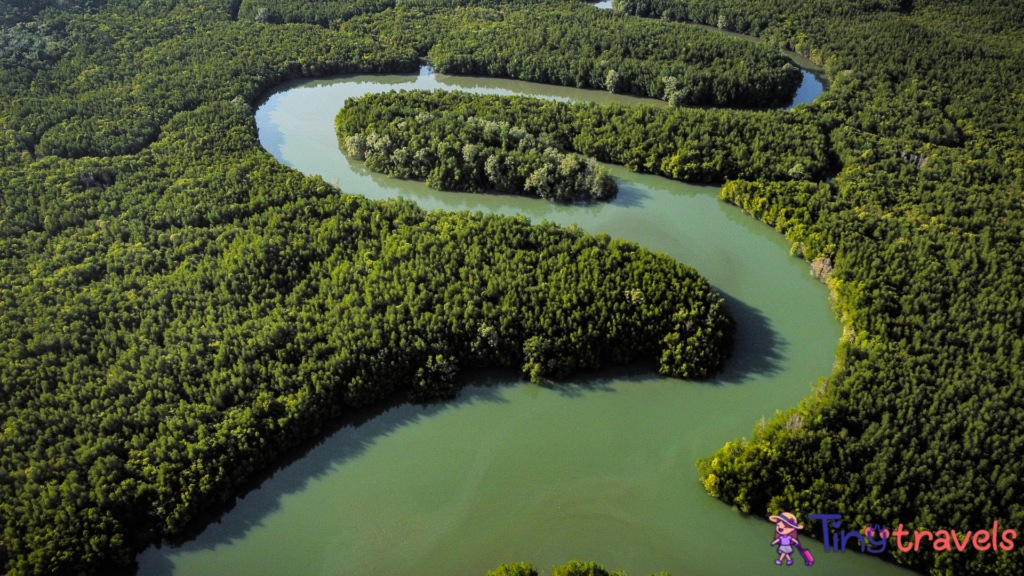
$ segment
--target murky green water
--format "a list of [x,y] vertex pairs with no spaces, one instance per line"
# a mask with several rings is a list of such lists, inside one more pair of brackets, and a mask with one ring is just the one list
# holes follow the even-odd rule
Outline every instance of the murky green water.
[[[516,374],[484,373],[467,376],[470,384],[455,402],[427,407],[398,405],[364,414],[300,453],[239,500],[237,505],[191,540],[142,553],[139,575],[350,575],[368,576],[481,575],[504,562],[527,560],[550,574],[550,566],[575,558],[594,560],[637,576],[660,571],[683,575],[754,575],[807,570],[800,562],[789,568],[774,565],[773,526],[762,519],[743,516],[703,492],[694,463],[733,438],[749,434],[758,418],[797,404],[819,377],[829,374],[841,329],[828,303],[826,287],[809,277],[807,264],[791,256],[780,234],[717,200],[718,188],[689,185],[614,168],[621,192],[614,203],[571,207],[520,197],[436,192],[419,183],[391,180],[349,163],[338,150],[332,119],[347,97],[395,89],[440,88],[593,100],[635,100],[609,94],[502,80],[407,75],[354,77],[292,84],[271,95],[257,112],[261,142],[279,161],[338,185],[343,191],[373,198],[406,197],[424,207],[523,214],[537,222],[546,219],[633,240],[694,266],[724,294],[739,326],[736,354],[717,380],[699,383],[659,378],[649,367],[628,367],[578,376],[572,383],[549,389],[521,382]],[[818,561],[811,570],[822,575],[895,574],[903,572],[868,555],[825,553],[817,542],[808,543]]]

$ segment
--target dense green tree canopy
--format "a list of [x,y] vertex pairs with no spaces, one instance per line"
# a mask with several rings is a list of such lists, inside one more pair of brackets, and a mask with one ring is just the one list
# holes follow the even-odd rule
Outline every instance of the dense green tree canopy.
[[580,1],[566,4],[541,5],[528,10],[501,10],[489,25],[467,26],[436,44],[428,54],[438,71],[455,74],[477,74],[612,91],[672,100],[681,105],[700,105],[766,107],[789,101],[801,79],[800,71],[772,46],[744,43],[696,29],[642,21],[606,11],[595,10]]
[[[339,113],[336,121],[340,139],[371,133],[391,139],[390,157],[367,162],[369,168],[397,176],[427,178],[426,174],[398,168],[392,153],[403,146],[428,146],[433,150],[444,142],[453,157],[461,155],[463,146],[480,144],[489,122],[496,142],[504,138],[504,143],[491,150],[523,147],[527,135],[530,149],[554,148],[595,157],[601,161],[622,164],[636,171],[648,172],[683,180],[708,182],[739,178],[770,180],[810,179],[823,176],[829,166],[829,149],[826,131],[804,110],[761,112],[645,106],[604,105],[547,101],[534,98],[488,96],[443,92],[406,92],[366,96],[349,102]],[[473,175],[484,176],[487,156],[477,155],[471,167],[460,158],[452,158],[465,175],[460,184],[440,189],[476,190]],[[422,170],[433,169],[436,163],[424,164]],[[510,189],[523,189],[518,181]],[[415,120],[421,114],[428,123]],[[520,177],[524,183],[531,170]],[[508,134],[523,133],[518,139]]]
[[[627,576],[625,572],[619,571],[608,571],[604,566],[591,562],[584,562],[573,560],[563,565],[553,567],[553,576]],[[538,572],[530,563],[517,563],[513,564],[503,564],[493,571],[488,572],[486,576],[537,576]],[[652,576],[668,576],[665,574]]]
[[421,54],[428,57],[439,72],[455,74],[478,74],[604,90],[665,99],[680,105],[706,105],[760,108],[776,106],[791,100],[801,80],[800,71],[773,47],[745,42],[693,28],[637,19],[594,8],[577,0],[492,0],[470,1],[411,0],[395,4],[395,9],[350,19],[338,29],[385,39],[390,44],[414,47]]
[[[1018,2],[967,0],[616,0],[617,14],[560,0],[422,0],[366,2],[119,0],[101,4],[0,3],[0,397],[4,427],[0,442],[0,563],[11,573],[81,572],[128,560],[148,539],[175,532],[260,466],[334,415],[401,389],[416,398],[446,397],[457,367],[475,363],[514,366],[539,379],[608,361],[652,355],[669,375],[704,375],[722,364],[730,329],[719,299],[693,271],[635,246],[548,225],[478,215],[425,213],[406,203],[375,203],[337,195],[333,188],[280,166],[257,146],[250,105],[267,87],[296,76],[414,69],[428,55],[451,69],[594,87],[691,102],[680,93],[701,83],[709,66],[732,83],[702,102],[764,108],[796,86],[770,46],[796,49],[822,64],[833,82],[827,95],[790,113],[556,104],[530,99],[405,95],[444,120],[430,136],[458,139],[469,117],[519,128],[556,149],[686,180],[724,180],[723,197],[778,229],[830,284],[846,329],[835,372],[800,407],[757,425],[752,439],[733,442],[698,465],[709,492],[752,513],[840,511],[851,525],[881,523],[964,531],[992,525],[1024,527],[1020,447],[1024,439],[1022,192],[1024,185],[1024,10]],[[938,574],[1020,574],[1024,563],[1015,552],[893,554],[895,560]],[[743,43],[676,20],[758,35],[763,43]],[[718,63],[690,58],[689,42],[723,56]],[[634,40],[627,45],[594,33],[604,26]],[[544,14],[546,26],[515,27],[533,14]]]
[[[713,3],[728,25],[746,14],[749,27],[774,43],[796,47],[825,64],[836,83],[809,111],[830,125],[829,140],[841,170],[830,183],[732,181],[723,190],[723,197],[785,233],[803,257],[834,266],[828,280],[846,329],[835,374],[798,408],[759,425],[750,440],[733,442],[699,465],[709,491],[751,513],[841,511],[853,527],[878,522],[924,529],[978,530],[998,520],[1001,526],[1024,527],[1020,480],[1024,475],[1020,446],[1024,441],[1022,261],[1024,158],[1024,21],[1020,4],[959,1],[852,4],[806,1],[783,6],[740,0]],[[894,553],[898,561],[937,574],[1017,574],[1022,572],[1021,553]],[[684,18],[693,18],[712,3],[677,1],[659,4]]]
[[494,121],[471,114],[469,107],[457,111],[444,109],[439,116],[433,114],[448,94],[442,93],[403,93],[365,97],[348,105],[338,113],[336,125],[343,149],[357,160],[365,160],[367,168],[396,177],[426,180],[427,185],[440,190],[481,192],[494,190],[515,194],[528,194],[551,200],[570,201],[582,199],[603,201],[613,199],[617,193],[617,185],[606,167],[571,152],[566,153],[545,133],[535,134],[505,121]]
[[80,13],[93,10],[103,6],[107,0],[2,0],[0,4],[0,27],[7,27],[18,23],[30,21],[42,11],[50,9]]
[[417,69],[416,49],[315,25],[268,25],[234,17],[234,5],[166,1],[112,2],[99,10],[43,10],[37,20],[4,29],[7,39],[35,33],[45,45],[3,53],[0,70],[0,348],[0,566],[12,574],[105,572],[157,538],[179,533],[282,451],[319,430],[327,419],[398,393],[419,401],[453,396],[459,368],[480,365],[513,367],[535,381],[562,378],[574,370],[642,358],[657,361],[665,375],[702,378],[718,369],[730,351],[732,327],[720,298],[694,270],[635,245],[545,223],[481,214],[424,212],[409,202],[367,202],[282,166],[259,147],[251,104],[264,89],[296,76]]

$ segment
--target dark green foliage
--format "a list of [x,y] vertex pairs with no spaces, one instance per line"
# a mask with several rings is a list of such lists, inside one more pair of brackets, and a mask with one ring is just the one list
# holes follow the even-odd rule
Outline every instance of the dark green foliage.
[[[371,132],[390,139],[389,155],[377,154],[366,164],[373,170],[401,177],[425,179],[438,163],[436,159],[416,165],[410,147],[446,147],[451,170],[445,190],[479,190],[487,188],[486,156],[478,153],[473,164],[464,161],[463,149],[466,143],[477,144],[491,126],[490,142],[517,149],[527,141],[531,150],[544,150],[550,147],[595,157],[601,161],[623,164],[631,169],[683,180],[709,182],[737,178],[780,180],[818,177],[828,167],[828,139],[807,111],[749,112],[642,106],[575,104],[520,97],[480,96],[460,92],[402,92],[367,96],[348,102],[336,119],[340,138]],[[490,181],[491,187],[513,192],[523,189],[529,170],[507,185]],[[353,142],[357,158],[366,153],[364,138]],[[406,146],[405,165],[397,163],[393,151]],[[512,138],[516,130],[523,136]],[[422,113],[424,121],[415,121]]]
[[775,47],[759,45],[676,24],[638,20],[594,8],[576,0],[521,0],[506,2],[494,0],[410,0],[372,17],[356,17],[340,26],[341,30],[377,37],[398,46],[409,46],[430,59],[438,71],[454,74],[480,74],[633,94],[673,100],[675,104],[756,107],[773,107],[789,101],[802,80],[799,72]]
[[363,14],[375,14],[396,6],[396,0],[358,0],[350,2],[342,2],[326,0],[311,1],[305,0],[299,2],[291,0],[241,0],[237,18],[267,24],[298,23],[317,24],[324,27],[336,27],[356,16]]
[[230,23],[225,12],[172,13],[158,18],[140,18],[127,8],[113,5],[107,9],[118,17],[101,22],[93,18],[73,20],[65,26],[66,44],[76,47],[54,64],[31,72],[18,63],[0,70],[0,111],[0,157],[7,162],[20,162],[23,152],[72,158],[135,153],[156,138],[161,126],[179,111],[194,109],[203,101],[236,98],[249,103],[270,86],[294,77],[355,71],[412,70],[417,66],[415,53],[386,48],[368,39],[349,40],[317,27],[267,27],[246,22]]
[[[289,445],[315,432],[326,418],[399,389],[421,399],[451,395],[455,368],[477,363],[520,367],[535,379],[555,378],[575,368],[659,353],[665,373],[700,375],[720,364],[729,329],[718,300],[692,271],[626,243],[609,243],[572,230],[496,217],[425,213],[406,203],[375,203],[337,196],[331,187],[283,168],[257,148],[249,105],[265,88],[291,77],[345,72],[413,70],[428,52],[454,66],[494,66],[495,75],[530,48],[545,56],[512,75],[562,83],[649,90],[656,78],[673,94],[661,73],[681,53],[671,36],[692,37],[684,24],[597,14],[593,7],[535,0],[285,3],[266,4],[267,21],[314,21],[322,26],[258,24],[260,4],[147,0],[90,9],[44,10],[48,3],[0,3],[3,22],[0,67],[0,396],[5,428],[0,440],[0,564],[15,574],[94,571],[125,560],[153,537],[174,533]],[[709,491],[751,513],[842,511],[851,526],[896,522],[932,530],[1024,525],[1021,476],[1024,303],[1024,212],[1024,7],[1013,1],[647,0],[618,6],[628,12],[754,33],[774,46],[791,47],[824,64],[834,83],[825,97],[792,113],[633,108],[452,95],[402,97],[444,112],[513,125],[564,150],[684,180],[743,179],[726,185],[722,196],[781,230],[802,257],[833,266],[829,281],[846,328],[836,373],[797,409],[774,418],[698,465]],[[1010,553],[894,555],[899,562],[936,573],[1017,575],[1024,571],[1019,550]],[[734,93],[773,94],[774,54],[720,44],[703,31],[692,39],[734,55],[722,73],[769,81]],[[536,10],[573,41],[557,48],[505,24]],[[649,31],[658,44],[594,44],[597,25]],[[601,54],[624,64],[588,77]],[[487,62],[469,55],[468,39],[478,42]],[[571,314],[556,303],[564,296],[580,303]],[[820,183],[829,165],[842,170],[830,183]],[[558,59],[562,50],[579,55],[576,65]]]
[[757,36],[765,32],[772,33],[780,23],[788,21],[789,25],[798,24],[792,28],[802,28],[809,23],[820,22],[827,18],[845,19],[860,14],[885,11],[901,11],[916,3],[911,0],[806,0],[783,3],[773,0],[613,0],[613,8],[617,11],[644,17],[658,18],[671,21],[687,21]]
[[0,28],[31,20],[44,10],[53,10],[70,11],[80,13],[102,7],[107,0],[0,0]]
[[[666,99],[675,94],[673,101],[681,105],[703,105],[761,107],[778,105],[790,100],[801,80],[800,71],[772,46],[747,43],[694,28],[658,22],[647,22],[592,8],[580,1],[539,6],[529,10],[502,10],[489,25],[469,26],[441,41],[430,50],[429,56],[437,70],[445,73],[485,75],[611,91]],[[666,78],[672,78],[671,86],[666,85]]]
[[[718,295],[691,269],[629,243],[585,235],[581,230],[481,214],[426,212],[407,202],[373,202],[353,197],[282,166],[258,146],[251,104],[263,89],[296,75],[411,70],[419,64],[414,51],[311,25],[270,26],[232,19],[232,5],[146,2],[136,5],[113,3],[93,15],[46,11],[34,29],[58,36],[65,49],[52,56],[5,58],[0,65],[0,418],[0,565],[8,574],[103,573],[157,538],[179,533],[282,451],[319,431],[327,419],[398,393],[423,401],[455,395],[459,367],[505,365],[541,378],[559,378],[576,369],[672,354],[678,340],[696,338],[720,349],[715,359],[692,353],[684,363],[664,362],[666,375],[701,377],[718,369],[728,352],[731,326]],[[531,342],[544,341],[541,355]]]
[[[848,527],[880,523],[926,529],[978,530],[998,523],[1016,529],[1024,524],[1020,478],[1024,476],[1020,447],[1024,434],[1024,342],[1024,209],[1024,39],[1020,4],[976,2],[913,2],[900,12],[849,5],[849,12],[818,11],[819,2],[796,2],[766,18],[762,36],[790,40],[827,65],[836,81],[829,95],[811,108],[835,127],[828,136],[843,170],[829,183],[737,181],[727,184],[721,195],[787,235],[799,256],[835,265],[828,279],[846,328],[835,373],[798,407],[758,426],[751,439],[733,442],[698,465],[709,492],[753,514],[791,510],[800,516],[823,511],[844,513]],[[1020,551],[972,553],[894,552],[895,560],[934,574],[1021,574],[1024,568]],[[754,15],[767,4],[738,0],[721,6]]]
[[[625,572],[619,571],[608,571],[602,566],[589,561],[585,563],[577,560],[573,560],[561,566],[555,566],[552,573],[553,576],[627,576]],[[486,576],[537,576],[538,572],[528,563],[518,563],[514,564],[503,564],[493,571],[488,572]],[[652,576],[670,576],[667,572]]]
[[472,111],[465,108],[456,112],[444,109],[439,117],[432,114],[445,99],[444,93],[392,94],[368,96],[351,102],[337,114],[336,125],[342,146],[355,160],[364,160],[369,169],[396,177],[426,180],[427,185],[438,190],[482,192],[492,190],[516,194],[528,194],[551,200],[568,201],[579,199],[610,200],[617,194],[617,186],[606,167],[573,153],[565,153],[544,133],[537,135],[503,121],[493,121],[469,115]]

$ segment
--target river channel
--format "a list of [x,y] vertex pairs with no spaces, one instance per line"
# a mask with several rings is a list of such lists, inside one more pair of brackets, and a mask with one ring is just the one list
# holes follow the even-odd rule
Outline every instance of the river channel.
[[[516,373],[484,372],[465,375],[467,386],[455,401],[426,407],[395,403],[355,417],[298,452],[239,496],[235,505],[189,540],[150,548],[138,557],[140,576],[480,575],[504,562],[529,561],[544,572],[573,558],[593,560],[636,576],[665,571],[677,576],[774,574],[805,569],[800,563],[789,568],[774,565],[773,526],[761,518],[746,516],[705,494],[694,463],[736,437],[748,436],[759,418],[796,405],[832,367],[841,328],[830,306],[826,287],[809,276],[807,263],[790,255],[784,237],[717,198],[719,187],[692,185],[611,167],[621,189],[614,203],[567,206],[516,196],[437,192],[420,183],[390,179],[370,172],[340,153],[332,119],[348,97],[399,89],[443,89],[576,100],[638,102],[634,98],[593,91],[484,78],[445,77],[425,68],[420,74],[357,76],[289,83],[266,97],[255,114],[263,147],[282,163],[335,184],[344,192],[379,199],[405,197],[428,209],[464,210],[527,215],[535,224],[544,219],[631,240],[695,267],[721,292],[738,323],[737,348],[725,371],[712,381],[692,382],[658,377],[651,363],[577,375],[565,384],[549,388],[523,382]],[[817,561],[812,570],[819,575],[910,574],[865,553],[824,553],[820,542],[806,541]],[[802,93],[805,102],[821,92],[821,84]]]

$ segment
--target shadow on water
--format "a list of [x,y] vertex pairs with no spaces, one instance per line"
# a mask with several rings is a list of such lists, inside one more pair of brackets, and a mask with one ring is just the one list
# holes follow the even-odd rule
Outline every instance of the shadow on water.
[[481,402],[505,403],[499,388],[523,382],[517,372],[506,370],[467,370],[464,378],[472,380],[473,384],[462,389],[458,397],[452,401],[427,404],[410,404],[402,394],[369,407],[353,411],[327,425],[324,431],[285,453],[234,491],[235,495],[226,503],[212,509],[202,517],[194,519],[182,534],[152,546],[137,557],[134,564],[119,572],[115,576],[133,576],[139,573],[141,566],[138,560],[145,558],[147,576],[171,576],[175,573],[171,554],[209,550],[245,537],[250,530],[260,526],[264,519],[280,509],[283,497],[304,491],[309,483],[329,473],[332,469],[361,454],[375,443],[376,439],[462,404]]
[[647,191],[643,190],[636,186],[631,186],[621,181],[621,179],[617,179],[619,186],[619,191],[612,203],[614,205],[629,208],[638,208],[643,206],[646,202],[652,198],[651,194]]
[[[328,474],[333,469],[369,449],[378,438],[388,436],[396,430],[461,405],[481,402],[506,403],[500,388],[524,383],[518,371],[504,369],[468,369],[462,375],[463,381],[473,383],[464,387],[455,400],[424,405],[408,403],[402,394],[384,402],[352,412],[328,424],[322,433],[290,450],[239,488],[229,502],[211,509],[208,514],[194,520],[182,534],[151,547],[139,557],[146,556],[146,576],[174,576],[174,565],[171,554],[209,550],[244,538],[249,531],[262,525],[264,519],[279,510],[284,497],[304,491],[311,482]],[[707,382],[711,384],[739,384],[755,376],[772,375],[780,370],[786,346],[784,340],[771,326],[770,320],[759,310],[729,295],[724,295],[729,310],[737,324],[735,349],[723,372]],[[615,392],[615,385],[624,382],[638,383],[659,377],[654,358],[632,363],[576,372],[567,382],[549,382],[539,385],[566,397],[573,398],[596,392]],[[133,576],[139,573],[141,564],[137,563],[117,573],[117,576]]]
[[819,76],[807,70],[801,70],[802,76],[802,81],[792,99],[782,107],[788,109],[792,109],[799,105],[812,103],[820,95],[825,91],[824,83]]
[[[140,555],[136,564],[121,574],[125,576],[138,574],[143,564],[147,575],[170,576],[175,572],[174,556],[209,550],[243,539],[282,508],[286,497],[303,492],[313,482],[330,474],[338,467],[362,455],[380,439],[450,409],[477,402],[496,403],[507,402],[500,388],[523,383],[520,373],[509,370],[467,371],[462,376],[463,382],[470,382],[453,401],[423,406],[410,404],[401,396],[349,414],[327,425],[321,433],[284,454],[237,489],[230,501],[193,520],[185,533],[150,548]],[[739,384],[760,376],[769,376],[781,371],[786,343],[762,311],[725,293],[726,305],[737,324],[736,347],[723,372],[710,380],[710,384]],[[655,358],[646,361],[575,373],[569,381],[545,385],[561,396],[573,398],[596,392],[615,392],[615,386],[623,382],[641,382],[659,378]],[[652,188],[625,185],[611,205],[640,208],[652,198]],[[272,112],[274,108],[261,106],[256,114],[262,130],[277,129],[275,123],[259,120]],[[267,150],[280,160],[283,134],[260,139],[266,148],[268,139],[279,144]],[[270,103],[271,95],[300,86],[310,86],[309,82],[295,81],[278,88],[263,98],[262,103]],[[581,205],[564,205],[565,210],[599,211],[605,208],[600,202]],[[385,176],[365,171],[384,188],[395,183]],[[395,82],[411,83],[414,77],[395,75]],[[509,207],[520,207],[513,195],[508,195]],[[330,79],[312,85],[331,84]]]
[[[396,430],[461,405],[480,402],[501,403],[508,402],[501,396],[500,388],[524,383],[518,371],[503,369],[470,369],[463,373],[462,380],[473,383],[465,386],[454,400],[423,405],[408,403],[402,394],[374,406],[354,411],[330,424],[317,436],[290,450],[237,489],[235,497],[191,522],[184,533],[150,547],[138,557],[146,562],[146,576],[173,576],[175,567],[170,555],[212,549],[244,538],[249,531],[262,525],[264,519],[279,510],[284,496],[303,492],[311,482],[330,473],[332,469],[361,454],[372,446],[378,438],[388,436]],[[613,382],[646,380],[658,376],[653,361],[581,372],[568,381],[545,385],[565,397],[579,397],[591,392],[614,392]],[[141,566],[137,559],[133,565],[113,573],[117,576],[134,576],[140,572]]]
[[[790,50],[782,50],[783,53],[802,69],[803,79],[791,102],[782,107],[790,110],[797,105],[811,103],[822,93],[828,89],[830,84],[828,77],[823,67],[803,55]],[[675,21],[681,25],[701,28],[716,33],[756,43],[763,42],[762,38],[728,30],[721,29],[714,26],[688,21]],[[614,9],[612,0],[588,1],[596,8],[608,10]]]
[[[463,388],[455,400],[424,405],[409,404],[401,394],[371,407],[354,411],[328,425],[322,433],[290,450],[239,488],[229,502],[210,510],[208,514],[194,520],[183,534],[151,547],[138,558],[145,560],[147,576],[173,576],[175,567],[171,555],[207,550],[245,538],[249,531],[263,524],[264,519],[279,510],[285,496],[303,492],[309,484],[373,446],[376,440],[397,430],[461,405],[481,402],[506,403],[500,388],[524,383],[518,371],[503,369],[470,369],[463,373],[462,380],[473,383]],[[728,308],[737,324],[736,347],[724,371],[707,382],[713,384],[738,384],[758,375],[770,375],[780,371],[786,344],[762,312],[729,295],[725,295]],[[567,382],[550,382],[540,385],[566,397],[573,398],[596,392],[615,392],[615,385],[624,382],[641,382],[659,377],[654,358],[629,364],[576,372]],[[142,567],[137,563],[119,572],[116,576],[135,576]]]
[[551,390],[564,397],[571,398],[581,397],[588,393],[597,392],[616,392],[615,384],[624,382],[633,383],[638,383],[660,377],[654,359],[645,359],[631,363],[608,366],[598,369],[588,369],[576,371],[567,381],[550,381],[537,385]]
[[782,370],[788,342],[772,327],[770,318],[761,311],[728,294],[723,294],[727,308],[736,323],[735,348],[723,371],[709,381],[713,383],[739,384],[756,376],[761,377],[775,375]]
[[[728,294],[723,294],[727,308],[736,323],[735,347],[723,370],[710,379],[700,382],[713,385],[726,384],[741,384],[755,377],[771,377],[782,371],[786,357],[787,341],[771,326],[771,320],[761,311]],[[582,370],[574,373],[569,383],[560,382],[544,384],[565,397],[577,397],[592,391],[614,391],[613,383],[630,382],[638,383],[653,378],[659,378],[657,361],[653,358],[624,365],[616,365],[595,370]]]
[[260,101],[256,107],[255,119],[257,126],[257,137],[265,150],[277,159],[283,158],[283,154],[282,145],[285,140],[285,135],[278,125],[272,122],[264,121],[260,121],[270,117],[270,116],[276,109],[277,105],[268,98]]

